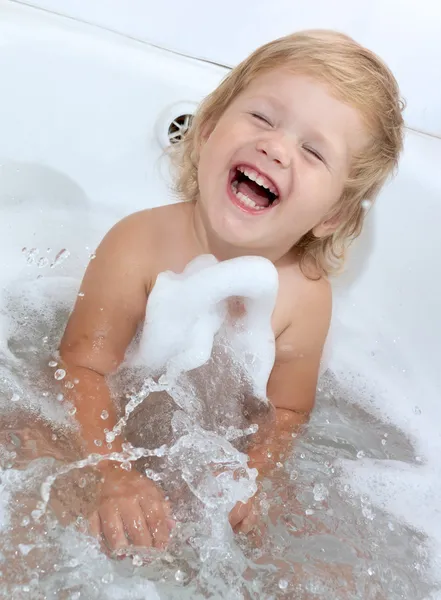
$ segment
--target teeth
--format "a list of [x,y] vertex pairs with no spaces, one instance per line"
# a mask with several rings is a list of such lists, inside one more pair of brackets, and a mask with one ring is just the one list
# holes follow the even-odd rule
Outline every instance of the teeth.
[[257,210],[263,210],[265,207],[257,205],[254,201],[247,196],[241,192],[237,192],[237,182],[233,182],[232,185],[232,189],[235,195],[240,201],[243,204]]
[[238,170],[248,177],[250,180],[254,181],[259,185],[270,191],[277,196],[277,190],[261,176],[260,177],[259,173],[252,169],[243,167],[238,167]]

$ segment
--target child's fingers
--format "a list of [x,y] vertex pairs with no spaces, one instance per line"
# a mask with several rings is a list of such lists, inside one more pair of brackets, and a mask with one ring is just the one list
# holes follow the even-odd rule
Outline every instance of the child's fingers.
[[144,513],[139,503],[124,504],[119,507],[120,514],[122,519],[126,535],[128,536],[129,540],[133,545],[141,547],[149,547],[153,546],[152,536],[145,518]]
[[110,503],[106,503],[105,505],[100,507],[99,513],[101,525],[101,529],[108,547],[112,550],[117,550],[128,546],[128,541],[126,537],[123,522],[118,512],[117,508]]
[[239,501],[232,510],[229,515],[229,521],[232,528],[234,529],[242,522],[244,518],[246,518],[250,511],[250,500],[245,504]]
[[161,549],[165,549],[168,543],[170,535],[170,526],[168,522],[170,522],[169,511],[166,503],[157,500],[151,501],[141,500],[140,503],[142,508],[153,539],[153,544],[155,548]]
[[101,533],[101,529],[100,518],[98,512],[94,512],[90,517],[89,519],[88,528],[89,533],[94,537],[98,538],[99,537]]

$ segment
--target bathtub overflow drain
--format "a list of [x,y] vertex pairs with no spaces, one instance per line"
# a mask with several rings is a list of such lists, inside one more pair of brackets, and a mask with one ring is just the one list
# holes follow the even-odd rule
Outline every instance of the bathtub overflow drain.
[[174,119],[170,124],[168,130],[168,138],[170,143],[174,144],[180,142],[183,138],[187,132],[190,127],[193,118],[193,114],[182,114]]

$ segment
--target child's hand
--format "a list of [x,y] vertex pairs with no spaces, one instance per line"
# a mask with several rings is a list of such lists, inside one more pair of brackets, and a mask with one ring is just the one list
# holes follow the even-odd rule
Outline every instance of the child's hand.
[[251,532],[257,524],[259,520],[259,514],[256,496],[251,497],[247,503],[238,502],[229,514],[229,522],[235,533],[241,532],[247,534]]
[[104,479],[98,508],[89,521],[91,534],[102,538],[110,550],[114,551],[131,545],[164,549],[169,539],[170,532],[174,524],[171,518],[170,508],[163,495],[162,491],[150,480],[136,471],[124,471],[118,466],[111,464],[103,470]]

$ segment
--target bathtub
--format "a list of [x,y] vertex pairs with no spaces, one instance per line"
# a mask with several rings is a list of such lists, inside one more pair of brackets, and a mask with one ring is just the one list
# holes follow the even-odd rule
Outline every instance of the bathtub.
[[[185,115],[191,115],[200,100],[217,85],[227,71],[218,66],[190,59],[72,20],[2,0],[0,4],[0,69],[2,92],[0,100],[0,170],[2,289],[31,281],[30,288],[52,278],[78,281],[101,237],[118,219],[137,210],[174,201],[164,149],[185,125]],[[441,222],[441,140],[409,131],[398,176],[388,185],[367,218],[365,232],[353,246],[345,273],[333,281],[335,299],[333,321],[326,351],[326,376],[332,378],[351,409],[375,420],[383,448],[397,431],[409,442],[411,460],[373,456],[358,451],[356,461],[345,455],[339,459],[341,482],[351,490],[352,497],[359,497],[424,538],[427,554],[424,577],[434,580],[441,571],[441,518],[437,502],[441,491],[439,404],[441,384],[441,317],[441,284],[438,276],[441,241],[438,230]],[[131,588],[135,598],[139,585],[146,597],[156,598],[153,587],[147,594],[136,575]],[[330,404],[317,422],[321,428],[333,418]],[[0,323],[3,333],[0,350],[7,355],[7,324]]]

